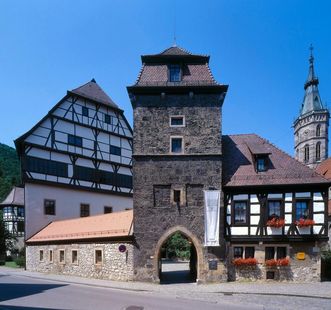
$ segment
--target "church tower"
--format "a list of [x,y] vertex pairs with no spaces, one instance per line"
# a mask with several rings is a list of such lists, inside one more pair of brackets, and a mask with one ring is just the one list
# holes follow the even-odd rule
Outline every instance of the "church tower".
[[329,116],[329,111],[323,104],[320,97],[318,87],[319,81],[314,72],[314,58],[312,52],[313,49],[311,45],[310,50],[311,52],[309,60],[309,72],[307,80],[304,85],[305,93],[299,117],[294,122],[295,146],[295,158],[299,161],[305,164],[311,168],[315,168],[317,164],[324,160],[328,157],[328,138]]

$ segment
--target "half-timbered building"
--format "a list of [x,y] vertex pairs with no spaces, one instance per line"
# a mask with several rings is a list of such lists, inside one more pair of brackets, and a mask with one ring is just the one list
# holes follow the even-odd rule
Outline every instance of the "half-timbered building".
[[22,176],[25,188],[26,224],[26,238],[30,237],[50,222],[56,220],[94,215],[132,208],[132,173],[131,169],[132,141],[132,130],[122,111],[94,80],[68,92],[34,127],[15,141],[16,146],[21,162]]

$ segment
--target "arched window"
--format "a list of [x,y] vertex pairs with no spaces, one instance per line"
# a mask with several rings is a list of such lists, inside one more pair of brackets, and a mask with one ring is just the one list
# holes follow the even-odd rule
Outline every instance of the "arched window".
[[319,124],[318,126],[317,124],[316,131],[316,136],[320,136],[320,129],[321,129]]
[[320,160],[321,156],[320,150],[321,146],[321,143],[319,142],[317,142],[316,147],[316,159],[317,161]]
[[304,161],[307,162],[309,161],[309,145],[305,145],[304,148]]

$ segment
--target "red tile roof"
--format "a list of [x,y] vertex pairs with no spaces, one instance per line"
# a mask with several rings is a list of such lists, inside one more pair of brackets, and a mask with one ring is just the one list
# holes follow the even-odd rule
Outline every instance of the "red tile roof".
[[96,82],[93,78],[91,81],[81,86],[70,91],[68,92],[71,93],[76,94],[88,99],[102,103],[118,109],[118,107],[113,101],[103,90]]
[[133,214],[132,209],[127,211],[115,212],[113,213],[87,217],[64,220],[52,222],[25,242],[27,243],[36,242],[54,241],[75,240],[122,237],[132,236],[133,232],[132,230]]
[[[313,170],[301,163],[282,151],[266,140],[254,134],[244,134],[242,135],[237,135],[223,136],[223,182],[224,186],[232,187],[280,185],[301,184],[312,184],[325,183],[331,182],[318,174]],[[268,171],[256,172],[253,160],[252,152],[255,153],[254,145],[257,145],[257,152],[263,151],[263,153],[269,153]],[[253,149],[251,153],[248,145]]]

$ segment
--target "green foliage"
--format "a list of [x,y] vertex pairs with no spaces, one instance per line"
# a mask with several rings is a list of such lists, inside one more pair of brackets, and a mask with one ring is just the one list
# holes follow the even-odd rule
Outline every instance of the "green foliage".
[[12,188],[14,186],[19,185],[20,181],[20,169],[19,160],[15,149],[4,144],[0,144],[0,202],[4,200]]
[[326,261],[331,263],[331,249],[327,249],[329,250],[325,250],[321,252],[322,259]]
[[190,259],[190,249],[191,245],[187,239],[182,234],[178,232],[177,232],[169,238],[165,245],[166,250],[169,258],[176,258],[184,260],[186,260]]
[[6,251],[12,251],[14,248],[15,242],[17,239],[10,234],[5,228],[4,221],[3,223],[2,211],[0,211],[0,264],[4,264],[4,262],[6,259]]

